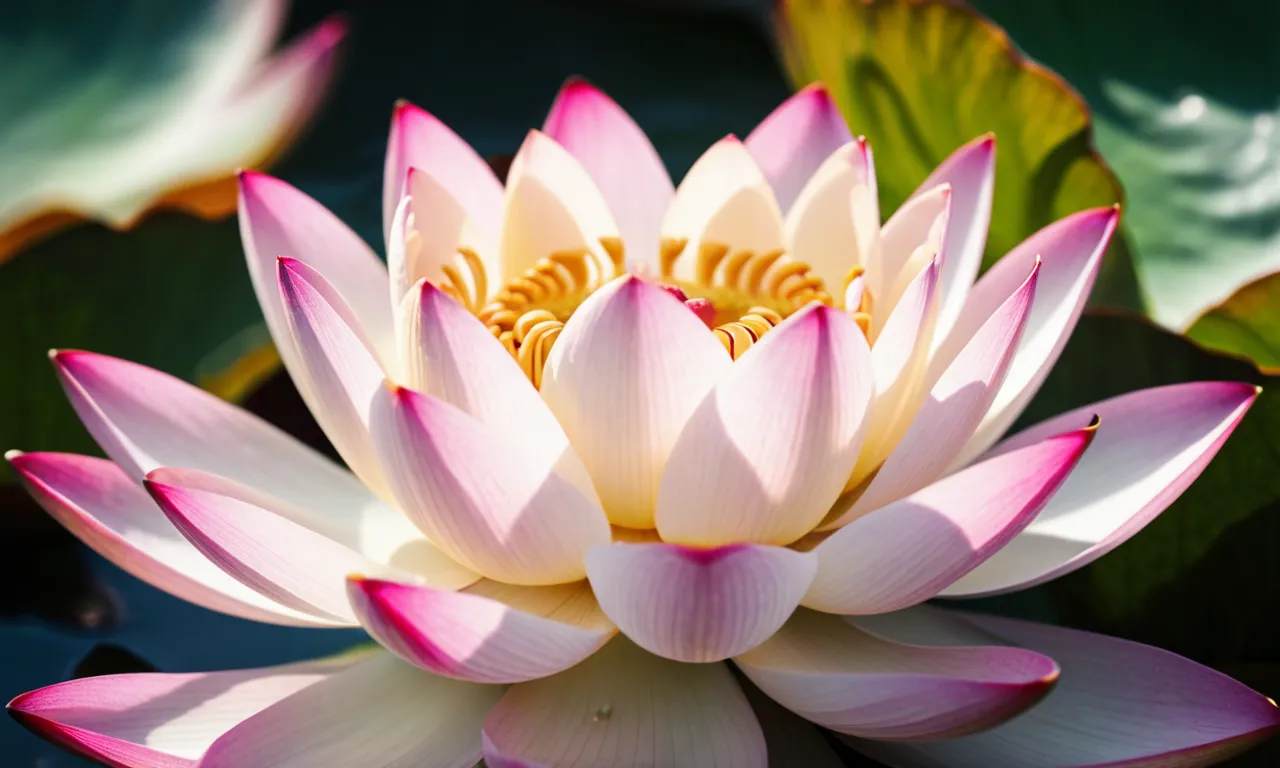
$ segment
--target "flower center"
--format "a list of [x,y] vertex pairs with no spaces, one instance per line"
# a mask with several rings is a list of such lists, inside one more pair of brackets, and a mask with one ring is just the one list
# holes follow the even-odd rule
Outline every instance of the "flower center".
[[[786,258],[783,249],[759,253],[716,243],[702,243],[690,257],[687,240],[668,238],[661,243],[658,280],[703,319],[735,360],[786,317],[813,301],[838,306],[823,281],[806,263]],[[469,280],[453,264],[444,268],[447,283],[441,288],[474,312],[514,357],[535,386],[540,388],[544,364],[567,319],[594,290],[625,272],[625,247],[619,238],[605,238],[600,241],[608,263],[590,249],[554,252],[503,286],[488,304],[479,305],[488,285],[482,262],[472,250],[459,248],[460,263],[470,274]],[[870,297],[863,291],[852,314],[866,331]],[[855,267],[845,279],[839,296],[862,271]],[[680,259],[693,259],[692,269],[677,270]]]

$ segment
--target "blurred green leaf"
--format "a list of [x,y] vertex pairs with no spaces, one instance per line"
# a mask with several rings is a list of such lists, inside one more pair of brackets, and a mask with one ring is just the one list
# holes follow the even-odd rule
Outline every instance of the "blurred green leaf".
[[1244,380],[1262,384],[1264,392],[1200,478],[1156,520],[1127,542],[1088,567],[1030,591],[970,603],[991,610],[1053,619],[1062,623],[1134,639],[1175,651],[1207,664],[1274,661],[1280,642],[1280,572],[1273,566],[1280,553],[1280,399],[1280,378],[1264,375],[1246,362],[1214,354],[1136,317],[1085,315],[1046,383],[1019,423],[1025,426],[1066,410],[1136,389],[1190,380]]
[[1224,302],[1210,309],[1194,321],[1186,332],[1188,337],[1213,350],[1247,357],[1265,371],[1280,374],[1280,274],[1272,274],[1246,285]]
[[[1123,194],[1114,176],[1091,145],[1090,115],[1082,100],[1056,76],[1021,59],[1001,32],[967,8],[945,0],[786,0],[778,11],[778,33],[786,62],[796,86],[817,80],[827,82],[854,131],[867,136],[874,151],[882,210],[893,211],[953,149],[989,131],[997,135],[997,174],[993,215],[984,263],[987,267],[1024,238],[1056,219],[1075,211],[1120,202]],[[1123,238],[1117,238],[1109,254],[1093,300],[1137,308],[1141,304]]]
[[117,228],[128,228],[153,205],[173,207],[216,218],[235,210],[235,190],[230,180],[236,167],[259,165],[280,149],[315,108],[330,76],[334,48],[344,31],[340,23],[325,24],[277,58],[268,57],[288,4],[279,0],[123,0],[111,3],[68,0],[44,3],[5,3],[0,9],[0,105],[0,262],[26,244],[81,218],[99,220]]
[[1197,314],[1228,297],[1245,283],[1280,269],[1280,42],[1280,4],[1237,0],[1132,0],[1120,4],[1111,0],[973,0],[975,6],[1005,28],[1021,49],[1064,76],[1085,98],[1094,112],[1096,143],[1121,178],[1128,196],[1124,223],[1132,239],[1135,267],[1152,316],[1167,327],[1184,329]]
[[[235,222],[208,223],[178,213],[159,213],[129,232],[116,232],[98,224],[84,224],[41,243],[0,267],[0,321],[7,331],[0,335],[0,402],[0,437],[4,449],[98,452],[67,403],[46,354],[50,348],[82,348],[135,360],[198,383],[231,385],[224,362],[261,349],[268,339],[246,272]],[[0,466],[0,476],[7,481],[10,473],[7,463]],[[210,362],[210,352],[223,350]]]

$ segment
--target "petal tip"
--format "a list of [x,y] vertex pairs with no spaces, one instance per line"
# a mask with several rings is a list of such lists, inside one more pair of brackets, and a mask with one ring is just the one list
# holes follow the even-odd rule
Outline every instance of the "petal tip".
[[9,449],[4,454],[4,459],[10,463],[13,464],[17,463],[22,457],[26,455],[23,451],[15,449]]

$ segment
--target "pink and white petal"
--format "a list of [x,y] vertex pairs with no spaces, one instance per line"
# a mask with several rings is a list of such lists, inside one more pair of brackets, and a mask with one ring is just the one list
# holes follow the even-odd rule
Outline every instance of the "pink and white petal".
[[927,740],[951,738],[983,730],[1024,711],[1041,700],[1057,680],[1059,669],[1052,659],[1033,651],[1003,647],[929,647],[896,643],[858,629],[842,617],[801,610],[765,644],[732,660],[768,696],[807,720],[841,733],[879,740]]
[[286,607],[255,592],[227,575],[195,549],[172,525],[139,484],[108,460],[70,454],[46,453],[20,453],[12,450],[6,456],[23,486],[54,519],[93,550],[140,580],[201,607],[246,619],[284,625],[327,626],[334,624]]
[[[818,168],[801,191],[785,217],[785,230],[791,256],[808,264],[833,292],[845,283],[852,268],[871,263],[879,246],[880,224],[874,165],[869,145],[861,138],[836,149]],[[846,308],[857,306],[846,303]]]
[[856,748],[892,765],[904,768],[1116,768],[1188,768],[1218,764],[1262,741],[1280,729],[1280,712],[1271,701],[1222,674],[1164,650],[1102,635],[1034,623],[920,606],[903,612],[872,618],[871,630],[904,642],[943,644],[966,642],[1014,644],[1053,656],[1061,665],[1063,674],[1057,686],[1036,708],[986,732],[940,743],[892,744],[850,741]]
[[937,260],[940,270],[944,267],[949,247],[952,194],[949,185],[941,185],[925,194],[908,200],[893,214],[881,230],[878,250],[873,253],[874,258],[865,265],[867,287],[871,294],[874,325],[883,325],[911,281],[929,261]]
[[952,192],[952,207],[949,225],[947,256],[942,265],[940,288],[939,338],[949,330],[965,304],[967,295],[981,267],[991,214],[995,177],[995,136],[987,133],[956,150],[933,171],[913,194],[913,199],[924,196],[941,185],[949,185]]
[[363,625],[378,642],[412,664],[439,675],[479,683],[517,683],[548,676],[574,666],[598,650],[616,634],[616,628],[601,611],[587,582],[541,587],[522,587],[485,580],[458,592],[422,585],[353,576],[348,585],[351,604]]
[[785,248],[786,244],[782,215],[766,177],[742,142],[734,136],[729,136],[715,143],[695,162],[679,185],[662,224],[661,233],[664,239],[687,240],[684,255],[675,262],[675,276],[685,280],[694,278],[698,251],[703,243],[727,246],[733,250],[763,253]]
[[386,653],[372,653],[362,662],[273,704],[236,725],[213,743],[198,764],[199,768],[350,768],[354,766],[411,766],[415,768],[472,768],[481,758],[481,727],[485,717],[505,692],[503,687],[465,683],[425,673]]
[[1031,522],[1066,479],[1092,440],[1098,425],[1093,425],[1046,439],[971,466],[905,498],[862,516],[829,536],[812,551],[818,562],[817,575],[801,603],[811,608],[837,614],[874,614],[898,610],[931,598],[995,554]]
[[611,541],[608,522],[595,500],[584,495],[573,482],[555,471],[564,458],[482,423],[442,400],[392,385],[380,391],[374,402],[372,435],[399,505],[429,538],[460,563],[492,579],[522,585],[566,583],[582,579],[586,572],[581,558],[589,547]]
[[499,249],[501,272],[497,277],[506,280],[519,276],[542,259],[555,253],[589,251],[605,266],[612,262],[600,240],[619,236],[619,231],[605,199],[588,172],[567,150],[545,134],[535,130],[529,133],[513,160],[508,174]]
[[[853,490],[875,471],[902,437],[925,394],[923,379],[936,315],[936,289],[939,270],[936,257],[920,271],[909,285],[881,328],[872,330],[871,366],[875,383],[875,397],[869,412],[866,435],[853,472],[846,485],[846,490]],[[846,307],[853,306],[846,299]]]
[[774,328],[736,362],[696,409],[675,444],[659,489],[656,524],[664,540],[694,546],[711,546],[744,541],[783,545],[799,539],[816,525],[841,493],[857,458],[874,386],[866,338],[848,314],[815,302]]
[[349,573],[385,574],[389,577],[412,578],[409,574],[374,562],[340,540],[296,521],[296,515],[279,503],[224,478],[194,470],[163,468],[150,472],[144,485],[171,522],[202,554],[240,582],[273,601],[320,619],[350,626],[359,624],[346,599],[345,579]]
[[825,84],[813,82],[782,103],[748,135],[745,145],[760,166],[773,189],[779,205],[784,212],[790,210],[806,184],[830,154],[854,138]]
[[[943,475],[987,411],[1006,374],[1030,310],[1037,282],[1038,265],[994,313],[950,364],[940,371],[931,370],[926,382],[929,393],[907,430],[861,494],[849,505],[842,502],[835,521],[825,527],[837,526],[923,488]],[[1049,433],[1054,434],[1087,425],[1087,421]]]
[[394,346],[393,314],[387,299],[388,272],[382,261],[355,232],[315,200],[285,182],[258,172],[244,171],[239,174],[239,223],[251,279],[270,331],[285,364],[312,411],[315,405],[305,381],[298,381],[299,355],[290,338],[285,310],[278,288],[277,257],[292,256],[324,275],[353,310],[381,359],[393,359]]
[[1050,224],[1023,242],[992,267],[974,287],[947,340],[937,352],[942,354],[979,328],[982,321],[1040,257],[1041,267],[1033,306],[1011,367],[987,415],[955,462],[958,467],[986,451],[1008,429],[1031,400],[1057,360],[1079,318],[1100,267],[1102,258],[1120,215],[1116,208],[1098,208],[1077,213]]
[[382,562],[421,555],[424,541],[417,529],[398,511],[386,505],[350,473],[267,422],[175,377],[128,361],[87,352],[60,351],[53,354],[53,362],[73,407],[97,442],[124,471],[140,482],[147,472],[164,465],[203,470],[232,479],[277,498],[362,541],[365,553]]
[[621,107],[597,87],[573,77],[559,91],[542,130],[571,153],[589,173],[607,202],[630,255],[657,271],[659,234],[663,217],[674,195],[674,186],[659,155],[643,131]]
[[372,399],[387,376],[357,318],[331,285],[317,272],[296,259],[281,257],[278,261],[278,282],[292,340],[300,355],[299,374],[304,377],[318,407],[313,413],[317,421],[347,464],[374,491],[386,497],[387,483],[369,435],[368,422]]
[[997,445],[989,455],[998,456],[1042,439],[1046,435],[1078,425],[1097,413],[1103,424],[1097,440],[1061,489],[1029,527],[992,558],[943,592],[944,597],[973,597],[1012,591],[1042,583],[1077,569],[1111,551],[1147,525],[1197,478],[1253,404],[1259,390],[1252,384],[1228,382],[1197,382],[1140,390],[1063,414],[1026,430]]
[[742,676],[737,676],[737,680],[750,704],[763,732],[767,747],[769,768],[791,768],[798,765],[807,768],[845,768],[846,764],[833,750],[826,738],[818,727],[779,705]]
[[647,651],[673,660],[687,662],[714,662],[742,653],[766,640],[787,620],[810,585],[817,564],[811,554],[759,544],[737,544],[709,549],[698,549],[667,543],[643,544],[617,543],[587,551],[587,574],[602,609],[624,634]]
[[519,365],[478,318],[451,297],[429,282],[419,282],[409,293],[404,304],[403,341],[401,353],[403,380],[411,388],[438,398],[458,408],[484,424],[543,446],[549,451],[563,452],[568,444],[568,438]]
[[622,636],[616,638],[588,660],[558,675],[513,686],[490,713],[483,726],[484,758],[489,768],[596,768],[609,765],[694,766],[701,768],[766,768],[767,762],[765,740],[751,708],[727,667],[722,664],[681,664],[646,653]]
[[[497,235],[483,231],[445,184],[429,172],[411,167],[405,180],[405,196],[395,210],[388,235],[387,254],[388,268],[391,275],[391,299],[393,307],[397,307],[414,283],[423,278],[438,284],[451,283],[448,273],[452,269],[462,279],[474,304],[483,306],[489,296],[501,286],[496,284],[500,269],[497,257]],[[480,281],[458,253],[461,248],[470,248],[479,259],[484,276]]]
[[487,240],[496,243],[501,226],[503,211],[503,186],[485,160],[466,142],[439,120],[415,105],[400,101],[396,106],[393,116],[384,170],[383,210],[385,231],[390,232],[392,218],[403,193],[408,171],[411,167],[420,169],[439,182],[461,206]]
[[277,702],[350,669],[361,657],[354,654],[332,659],[259,669],[187,674],[150,673],[100,676],[76,679],[20,695],[8,704],[8,711],[18,722],[39,736],[79,756],[117,768],[194,768],[210,744],[232,727]]
[[691,310],[667,291],[636,276],[626,275],[591,294],[568,320],[544,366],[541,395],[567,433],[576,453],[582,458],[611,523],[632,528],[652,528],[663,469],[682,429],[694,410],[733,363],[714,336]]

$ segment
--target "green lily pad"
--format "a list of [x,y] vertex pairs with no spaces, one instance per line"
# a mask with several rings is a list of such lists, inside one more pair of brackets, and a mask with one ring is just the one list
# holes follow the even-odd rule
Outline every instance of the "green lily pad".
[[1272,565],[1280,555],[1280,402],[1280,378],[1262,374],[1246,361],[1216,355],[1141,318],[1086,313],[1048,379],[1019,424],[1027,425],[1069,409],[1140,388],[1193,380],[1233,380],[1258,382],[1264,388],[1261,396],[1198,480],[1159,517],[1130,540],[1087,567],[1030,591],[969,603],[992,610],[1058,622],[1125,637],[1172,650],[1208,664],[1273,662],[1280,643],[1280,573]]
[[[866,135],[874,149],[882,211],[894,211],[939,162],[959,146],[989,131],[997,136],[997,172],[992,220],[984,263],[987,267],[1027,236],[1056,219],[1078,210],[1122,202],[1123,193],[1113,174],[1092,146],[1090,112],[1077,95],[1055,75],[1022,59],[1012,50],[1008,37],[967,7],[942,0],[789,0],[781,4],[777,17],[778,36],[787,66],[797,86],[820,79],[828,85],[854,132]],[[1094,300],[1134,307],[1141,305],[1123,237],[1112,245]]]
[[288,4],[274,0],[125,0],[108,4],[84,0],[68,3],[4,3],[0,15],[0,105],[0,262],[34,240],[80,219],[98,220],[118,229],[128,228],[153,206],[178,208],[209,217],[222,217],[235,209],[235,189],[230,180],[237,167],[260,165],[284,146],[317,105],[330,75],[334,50],[345,31],[337,21],[321,25],[276,57],[269,54]]
[[1280,274],[1272,274],[1262,278],[1242,288],[1226,301],[1208,310],[1193,322],[1186,333],[1188,337],[1204,346],[1217,351],[1247,357],[1267,373],[1280,373]]
[[1280,268],[1280,94],[1280,57],[1275,30],[1280,29],[1280,5],[1239,0],[1132,0],[1122,3],[1105,0],[974,0],[974,5],[1005,28],[1023,51],[1061,74],[1081,92],[1093,110],[1097,145],[1118,173],[1129,195],[1124,223],[1132,239],[1135,268],[1152,317],[1169,328],[1183,329],[1204,310],[1223,301],[1243,285]]

